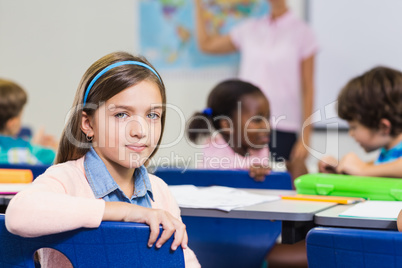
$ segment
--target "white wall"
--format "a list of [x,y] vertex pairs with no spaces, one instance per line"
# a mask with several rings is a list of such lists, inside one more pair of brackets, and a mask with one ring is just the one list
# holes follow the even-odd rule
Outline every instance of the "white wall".
[[[138,24],[137,1],[127,0],[113,1],[91,0],[82,1],[22,0],[17,1],[7,0],[0,0],[0,77],[12,79],[21,84],[27,91],[29,95],[29,100],[24,113],[24,123],[36,129],[43,125],[49,133],[59,137],[63,128],[65,118],[70,107],[78,84],[85,70],[96,60],[102,56],[113,51],[122,50],[137,54],[138,50],[137,29]],[[194,111],[205,108],[206,98],[211,88],[225,77],[202,75],[181,79],[168,75],[164,77],[168,93],[168,102],[180,107],[185,119],[189,118]],[[184,138],[174,147],[159,150],[158,156],[162,156],[171,161],[175,161],[172,153],[185,159],[192,157],[197,150],[189,146]],[[174,141],[180,133],[181,126],[178,114],[170,110],[168,116],[167,126],[164,138],[164,144]],[[305,17],[305,0],[288,0],[289,5],[301,19]],[[312,147],[321,151],[325,150],[325,133],[314,133]],[[353,148],[357,146],[342,133],[339,142],[346,145],[339,148],[331,148],[333,152],[339,150],[343,154],[343,148]],[[312,168],[316,163],[316,159],[312,157],[308,160]]]

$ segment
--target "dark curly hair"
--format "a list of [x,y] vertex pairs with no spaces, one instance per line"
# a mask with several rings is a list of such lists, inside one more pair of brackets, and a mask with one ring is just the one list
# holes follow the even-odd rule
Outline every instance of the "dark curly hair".
[[340,118],[349,121],[356,121],[369,128],[378,131],[381,119],[386,119],[390,121],[391,125],[391,129],[390,136],[396,136],[402,132],[402,73],[397,70],[380,66],[372,69],[361,75],[350,80],[341,91],[338,97],[338,114]]

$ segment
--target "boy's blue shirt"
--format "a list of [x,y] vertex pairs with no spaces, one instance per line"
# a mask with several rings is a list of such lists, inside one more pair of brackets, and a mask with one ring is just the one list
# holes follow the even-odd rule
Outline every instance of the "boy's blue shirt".
[[127,202],[129,203],[151,208],[151,198],[154,202],[151,185],[146,167],[142,166],[135,169],[134,175],[135,190],[133,196],[127,197],[110,174],[105,165],[92,146],[91,149],[86,153],[84,163],[85,173],[89,184],[96,198],[101,198],[108,202],[115,201]]
[[394,161],[399,158],[402,157],[402,142],[401,142],[387,151],[385,148],[381,148],[379,157],[378,158],[375,162],[375,164],[382,164]]
[[49,148],[46,148],[41,146],[33,145],[28,141],[21,138],[16,138],[9,136],[0,135],[0,163],[17,164],[28,164],[32,165],[41,164],[48,165],[52,164],[55,158],[55,151]]

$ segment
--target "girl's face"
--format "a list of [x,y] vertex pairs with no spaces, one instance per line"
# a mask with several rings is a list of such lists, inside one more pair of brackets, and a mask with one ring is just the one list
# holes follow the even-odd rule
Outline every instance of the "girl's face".
[[244,149],[260,149],[267,146],[269,139],[270,128],[269,125],[269,106],[268,102],[264,96],[259,94],[250,94],[242,96],[241,100],[241,111],[237,111],[234,117],[233,128],[235,142],[241,140],[241,147]]
[[126,89],[112,97],[97,109],[91,121],[94,135],[93,144],[95,150],[103,161],[106,166],[114,166],[119,165],[128,168],[136,168],[144,164],[156,147],[161,135],[162,99],[158,86],[152,82],[147,81],[143,81],[135,85]]
[[349,135],[355,139],[359,144],[366,152],[370,152],[386,146],[389,142],[389,136],[383,136],[379,130],[374,130],[367,127],[356,121],[349,121]]

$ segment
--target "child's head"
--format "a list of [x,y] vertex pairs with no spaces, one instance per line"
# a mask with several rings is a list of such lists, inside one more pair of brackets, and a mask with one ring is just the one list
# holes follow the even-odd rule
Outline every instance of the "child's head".
[[199,136],[203,136],[214,135],[213,130],[217,133],[222,134],[229,142],[232,147],[253,148],[261,148],[267,145],[269,138],[269,119],[270,113],[268,100],[259,88],[247,82],[239,80],[226,80],[215,86],[208,96],[207,107],[203,112],[195,113],[190,120],[188,126],[188,134],[191,141],[196,142]]
[[105,56],[91,65],[82,78],[77,91],[73,105],[72,112],[63,133],[56,161],[58,163],[81,158],[92,145],[103,161],[107,161],[131,168],[144,164],[148,159],[154,155],[161,139],[164,127],[166,103],[165,88],[160,76],[145,58],[133,56],[124,52],[116,52]]
[[4,135],[12,136],[16,136],[19,132],[21,128],[21,117],[23,108],[27,101],[27,95],[25,91],[17,84],[11,81],[3,79],[0,79],[0,132]]
[[347,121],[350,126],[350,135],[356,139],[366,151],[371,151],[385,146],[402,132],[402,73],[396,70],[384,67],[376,67],[361,75],[350,80],[340,93],[338,97],[338,111],[339,117]]

